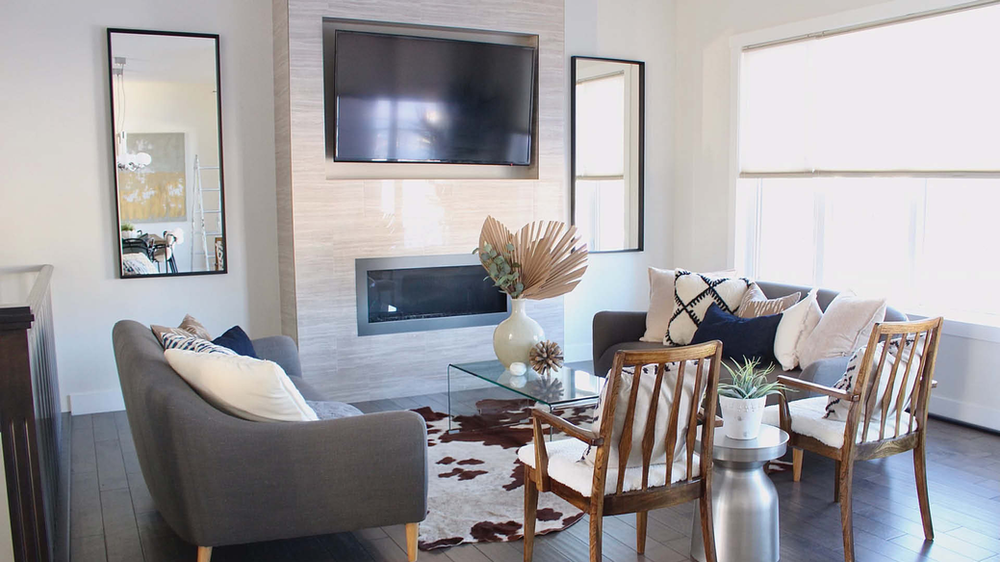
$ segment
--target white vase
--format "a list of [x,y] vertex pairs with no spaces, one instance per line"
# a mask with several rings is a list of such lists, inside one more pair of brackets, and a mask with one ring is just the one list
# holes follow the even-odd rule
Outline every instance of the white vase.
[[724,423],[724,431],[728,438],[744,440],[756,439],[758,436],[767,397],[751,399],[741,399],[721,396],[719,397]]
[[536,344],[545,339],[544,330],[537,322],[529,317],[526,312],[526,299],[512,299],[512,311],[510,316],[499,324],[494,332],[493,341],[495,354],[506,369],[514,362],[529,363],[529,351]]

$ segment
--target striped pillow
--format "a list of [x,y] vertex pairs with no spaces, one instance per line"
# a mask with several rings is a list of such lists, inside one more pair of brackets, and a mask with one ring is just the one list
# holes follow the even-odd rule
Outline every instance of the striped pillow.
[[197,352],[202,353],[216,353],[228,355],[237,355],[237,353],[225,347],[214,344],[210,341],[195,337],[190,335],[186,336],[173,333],[163,333],[161,339],[164,349],[177,349]]
[[738,308],[736,315],[742,318],[754,318],[782,313],[787,309],[799,302],[802,293],[798,292],[786,296],[775,299],[768,299],[756,283],[752,283],[746,292]]

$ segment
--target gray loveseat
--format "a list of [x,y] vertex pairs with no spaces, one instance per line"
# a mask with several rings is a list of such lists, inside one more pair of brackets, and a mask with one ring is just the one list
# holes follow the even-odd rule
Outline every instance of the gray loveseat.
[[[593,321],[593,355],[596,375],[604,376],[611,367],[615,353],[620,350],[655,349],[664,347],[660,343],[639,341],[646,329],[646,312],[614,311],[604,311],[596,314]],[[768,380],[776,380],[779,375],[785,374],[816,383],[831,386],[838,381],[846,369],[849,357],[837,357],[818,361],[810,365],[805,369],[796,369],[789,372],[781,371],[780,366],[768,376]],[[758,285],[768,298],[776,298],[797,292],[801,292],[803,299],[811,288],[809,287],[757,281]],[[838,292],[820,288],[817,292],[817,301],[824,312]],[[907,315],[888,306],[885,321],[907,321]],[[794,398],[808,397],[801,393]],[[769,401],[777,401],[773,396]]]
[[[180,537],[200,548],[323,534],[422,521],[427,513],[427,451],[426,424],[420,415],[405,410],[310,422],[253,422],[230,416],[207,403],[171,369],[157,340],[148,327],[128,320],[116,323],[113,332],[114,349],[128,418],[142,473],[160,515]],[[282,336],[254,340],[257,354],[280,364],[308,401],[322,399],[302,381],[297,349],[292,339]]]

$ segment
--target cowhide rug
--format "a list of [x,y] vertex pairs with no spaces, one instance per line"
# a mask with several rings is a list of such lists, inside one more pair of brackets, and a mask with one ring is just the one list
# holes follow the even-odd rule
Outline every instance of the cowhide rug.
[[[460,431],[448,433],[448,416],[425,407],[414,410],[427,421],[429,462],[428,515],[420,525],[419,549],[429,550],[466,543],[515,541],[522,539],[524,479],[523,466],[517,460],[517,448],[532,442],[532,431],[527,411],[518,400],[482,400],[476,404],[480,415],[454,417]],[[541,535],[566,529],[584,516],[580,510],[551,493],[539,494],[536,534]],[[557,413],[576,423],[589,424],[593,418],[593,406],[567,408]],[[495,427],[502,423],[510,426]]]

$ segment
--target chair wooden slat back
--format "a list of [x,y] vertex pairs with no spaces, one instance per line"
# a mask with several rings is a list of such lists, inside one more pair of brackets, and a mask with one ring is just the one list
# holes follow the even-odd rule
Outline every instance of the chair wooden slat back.
[[[860,411],[849,416],[845,437],[857,436],[857,423],[862,423],[861,442],[867,442],[874,421],[878,424],[878,441],[888,438],[899,438],[920,429],[925,424],[932,375],[939,343],[942,319],[937,318],[922,321],[881,323],[875,326],[869,339],[853,392],[859,396]],[[903,413],[909,412],[907,423],[903,424]]]
[[[697,482],[710,471],[722,346],[721,342],[713,341],[705,344],[651,351],[618,351],[607,383],[608,387],[599,433],[603,441],[596,451],[593,490],[604,490],[611,447],[618,447],[618,472],[614,495],[623,495],[626,472],[634,438],[635,420],[641,377],[655,377],[652,396],[642,435],[642,491],[649,489],[649,477],[656,436],[658,404],[663,385],[668,384],[667,371],[677,369],[665,438],[666,486],[671,484],[675,454],[679,435],[686,447],[686,472],[681,483]],[[633,377],[623,428],[619,439],[613,438],[615,415],[623,372],[627,368],[633,368]],[[699,425],[703,427],[699,477],[692,477],[695,442]],[[685,382],[693,379],[693,391],[689,397],[684,396]],[[705,408],[703,415],[710,423],[698,424],[698,412],[703,403]],[[655,375],[651,373],[643,374],[642,367],[655,364]],[[688,408],[687,416],[681,416],[681,402],[686,399]],[[684,369],[690,361],[693,369]]]

